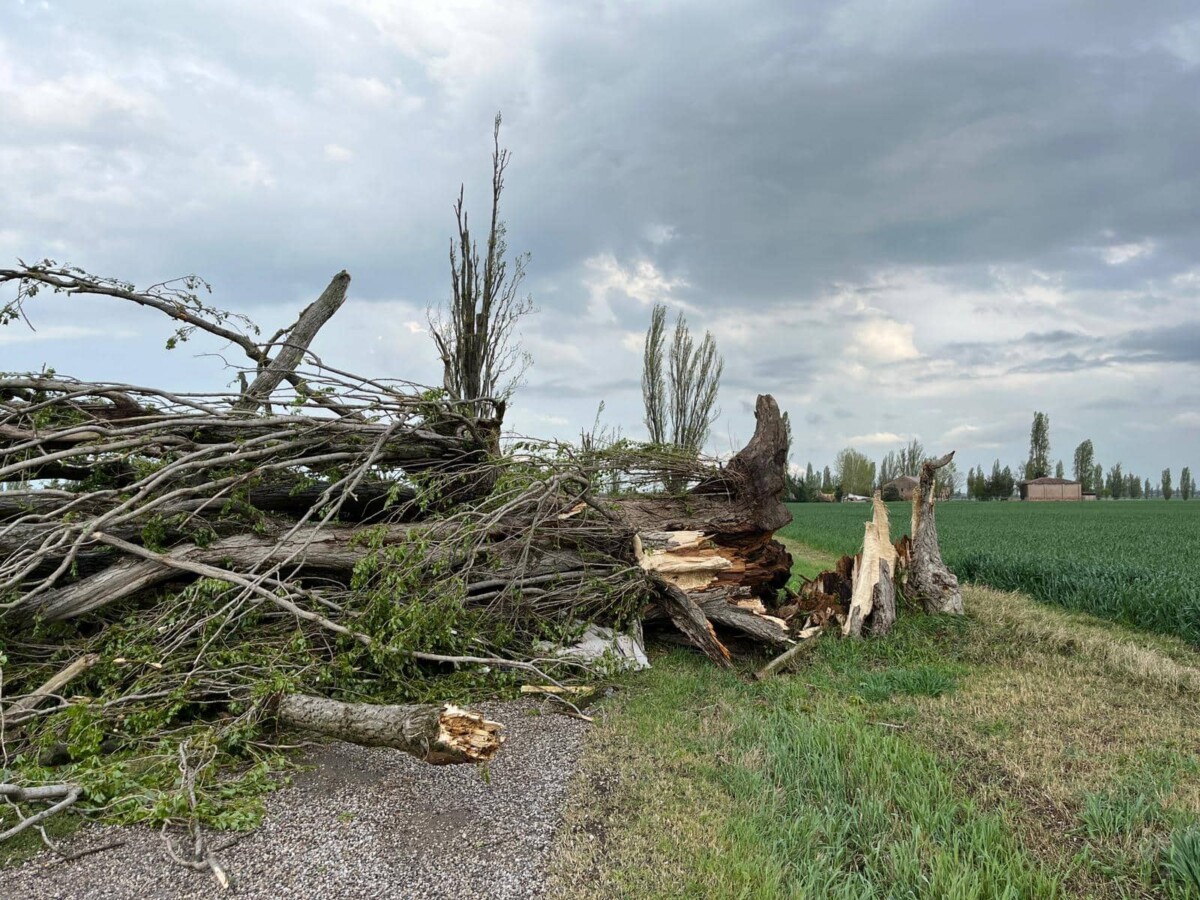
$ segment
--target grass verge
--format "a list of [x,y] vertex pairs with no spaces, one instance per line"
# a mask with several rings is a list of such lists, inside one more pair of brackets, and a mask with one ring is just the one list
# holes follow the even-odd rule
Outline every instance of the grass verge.
[[[1180,640],[1150,636],[1037,604],[1020,595],[969,587],[964,620],[905,615],[887,639],[855,642],[824,638],[803,669],[761,685],[716,669],[687,650],[664,653],[610,705],[591,739],[552,865],[551,897],[627,897],[1200,897],[1200,760],[1196,755],[1200,706],[1200,657]],[[820,552],[804,551],[801,564],[824,565]]]

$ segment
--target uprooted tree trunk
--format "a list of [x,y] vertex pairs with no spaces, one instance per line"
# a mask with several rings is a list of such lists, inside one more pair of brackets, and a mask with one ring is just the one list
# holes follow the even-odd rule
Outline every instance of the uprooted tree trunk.
[[308,695],[286,695],[279,699],[275,714],[282,724],[366,746],[388,747],[401,750],[425,762],[437,765],[488,762],[498,752],[504,739],[500,734],[502,726],[478,714],[450,705],[394,705],[352,704]]
[[964,614],[964,606],[957,578],[942,561],[934,512],[935,502],[935,480],[937,470],[950,463],[954,455],[953,451],[938,459],[924,462],[921,469],[919,485],[913,497],[911,561],[906,584],[911,594],[922,601],[925,611],[932,614],[943,613]]
[[792,518],[782,500],[786,482],[787,434],[778,406],[770,395],[760,395],[756,404],[756,431],[748,444],[721,470],[704,477],[694,488],[678,496],[620,499],[609,503],[623,522],[637,531],[636,550],[639,565],[661,583],[672,586],[658,603],[678,627],[717,664],[728,665],[730,653],[717,636],[711,622],[759,641],[782,645],[790,642],[788,623],[770,612],[778,606],[778,595],[790,576],[792,557],[773,535]]

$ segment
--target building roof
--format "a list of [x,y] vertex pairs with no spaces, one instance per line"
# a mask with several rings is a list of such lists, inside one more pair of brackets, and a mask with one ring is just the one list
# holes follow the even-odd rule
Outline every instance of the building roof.
[[1018,485],[1070,485],[1081,484],[1079,482],[1068,479],[1053,477],[1041,477],[1039,478],[1019,481]]
[[920,483],[918,477],[907,475],[901,475],[886,484],[897,485],[903,485],[916,486]]

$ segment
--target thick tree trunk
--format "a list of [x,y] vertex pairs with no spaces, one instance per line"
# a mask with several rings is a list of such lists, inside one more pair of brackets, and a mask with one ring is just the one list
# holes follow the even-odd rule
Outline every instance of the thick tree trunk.
[[641,567],[683,594],[664,597],[662,605],[675,623],[711,658],[723,665],[729,654],[708,623],[714,622],[777,645],[788,642],[787,624],[770,614],[779,591],[790,578],[791,556],[773,537],[775,531],[792,520],[782,498],[786,482],[787,434],[775,399],[762,394],[756,404],[757,429],[750,442],[724,468],[681,496],[621,499],[608,502],[615,515],[637,533],[635,554]]
[[276,717],[281,724],[362,745],[396,748],[434,765],[486,762],[495,756],[504,740],[500,733],[503,726],[480,715],[451,705],[378,705],[342,702],[308,695],[285,695],[278,702]]
[[951,461],[954,455],[953,451],[940,459],[925,462],[922,467],[919,485],[913,497],[911,562],[906,584],[911,594],[921,600],[927,613],[964,614],[961,591],[956,576],[946,567],[941,556],[934,512],[936,471]]
[[[181,576],[188,577],[174,562],[220,566],[245,575],[280,565],[330,572],[349,572],[370,550],[365,541],[355,539],[355,528],[342,526],[299,528],[290,537],[278,532],[262,535],[251,533],[236,534],[203,547],[190,544],[180,545],[160,555],[161,560],[125,556],[90,577],[25,598],[18,609],[27,614],[37,613],[47,620],[60,620],[75,617],[137,594]],[[437,529],[391,526],[385,540],[393,543],[434,536]]]

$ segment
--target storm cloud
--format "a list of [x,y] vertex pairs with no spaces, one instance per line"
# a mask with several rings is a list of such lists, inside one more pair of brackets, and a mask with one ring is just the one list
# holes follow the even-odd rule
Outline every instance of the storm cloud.
[[[432,383],[439,377],[425,310],[445,298],[452,201],[464,181],[468,209],[485,212],[492,115],[504,111],[503,141],[513,152],[504,211],[512,249],[532,252],[528,286],[540,310],[522,329],[535,363],[510,412],[519,431],[570,436],[591,425],[602,400],[607,421],[638,437],[641,339],[653,302],[664,302],[716,337],[727,367],[713,450],[750,434],[754,393],[771,391],[793,415],[796,462],[823,465],[854,437],[893,435],[959,451],[964,464],[1022,457],[1034,408],[1049,412],[1056,459],[1090,436],[1101,459],[1148,475],[1200,461],[1193,383],[1200,372],[1200,16],[1193,3],[826,3],[448,2],[45,2],[2,0],[0,33],[0,259],[51,257],[146,284],[195,270],[211,281],[218,304],[247,312],[271,332],[345,267],[354,275],[350,301],[316,348],[334,364]],[[0,369],[55,367],[72,375],[203,388],[228,379],[206,345],[165,355],[166,323],[121,305],[48,297],[29,308],[36,332],[0,329]]]

